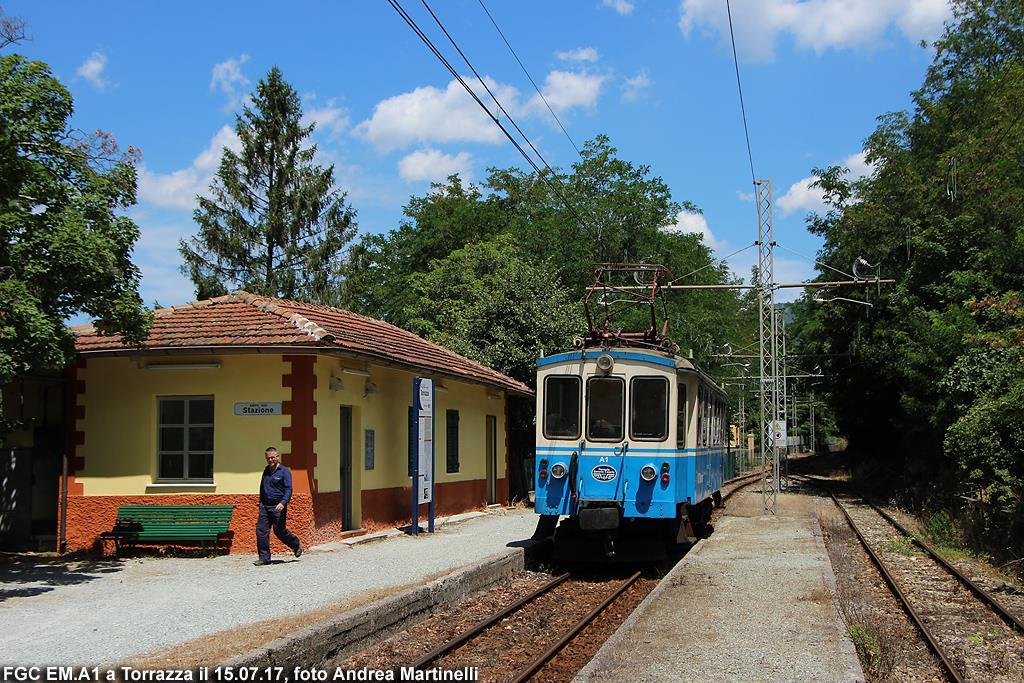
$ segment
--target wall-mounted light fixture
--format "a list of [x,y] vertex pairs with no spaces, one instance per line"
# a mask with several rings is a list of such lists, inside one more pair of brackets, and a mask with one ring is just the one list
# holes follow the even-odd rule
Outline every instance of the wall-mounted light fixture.
[[351,368],[343,368],[343,373],[363,377],[370,377],[370,372],[366,370],[357,369]]
[[329,381],[329,387],[332,392],[344,390],[344,384],[342,378],[337,377],[332,374]]
[[378,385],[368,380],[365,383],[363,396],[366,397],[370,395],[374,395],[379,393],[379,389]]
[[222,366],[220,362],[211,362],[207,363],[170,363],[148,364],[144,367],[149,370],[189,370],[212,369],[218,369]]

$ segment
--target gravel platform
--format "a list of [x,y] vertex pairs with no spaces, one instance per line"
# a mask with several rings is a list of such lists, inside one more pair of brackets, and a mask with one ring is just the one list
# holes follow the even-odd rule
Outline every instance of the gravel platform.
[[504,550],[508,543],[530,538],[536,526],[536,516],[531,510],[496,510],[415,538],[399,534],[373,543],[356,544],[336,543],[307,550],[299,560],[280,554],[272,566],[253,567],[254,554],[190,558],[145,557],[74,562],[10,556],[0,559],[0,621],[4,626],[0,641],[0,664],[111,666],[125,660],[240,626],[275,618],[297,615],[333,604],[351,602],[424,582]]
[[579,674],[576,681],[686,681],[690,680],[801,681],[864,681],[858,658],[835,605],[834,577],[815,514],[815,505],[831,505],[829,500],[805,494],[781,494],[776,517],[762,516],[760,491],[755,487],[734,496],[711,537],[703,541],[684,557]]

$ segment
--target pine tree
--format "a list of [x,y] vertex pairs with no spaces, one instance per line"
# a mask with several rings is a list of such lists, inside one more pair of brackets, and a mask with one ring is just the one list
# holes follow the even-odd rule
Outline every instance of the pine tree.
[[225,147],[216,176],[210,186],[210,197],[197,196],[198,205],[193,215],[200,229],[195,237],[180,242],[179,250],[185,262],[181,271],[192,278],[198,298],[217,296],[237,286],[259,294],[328,304],[336,300],[342,250],[355,234],[355,210],[346,203],[346,194],[334,186],[333,165],[325,167],[313,163],[317,145],[302,146],[314,129],[314,124],[303,125],[300,98],[275,66],[257,86],[250,101],[236,118],[236,130],[242,149],[237,153]]

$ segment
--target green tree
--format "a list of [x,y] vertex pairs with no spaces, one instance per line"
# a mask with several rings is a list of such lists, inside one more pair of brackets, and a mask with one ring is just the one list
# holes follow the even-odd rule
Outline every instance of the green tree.
[[[680,276],[700,269],[688,282],[727,282],[730,276],[725,266],[714,262],[707,246],[695,235],[668,231],[682,208],[697,210],[692,204],[675,202],[667,185],[647,167],[622,159],[605,135],[584,144],[581,160],[573,166],[571,173],[561,173],[550,182],[516,168],[492,169],[483,186],[465,185],[456,175],[435,186],[423,197],[413,197],[405,208],[406,218],[400,227],[384,235],[365,236],[351,251],[344,294],[344,305],[408,328],[412,323],[415,278],[429,271],[431,261],[473,244],[492,241],[498,234],[511,236],[520,258],[551,273],[574,301],[581,301],[595,265],[603,261],[643,261],[663,264]],[[748,335],[753,319],[748,304],[729,290],[677,293],[669,297],[670,331],[684,349],[692,348],[706,360],[725,341]],[[586,333],[580,317],[575,334]]]
[[346,202],[346,194],[335,186],[333,166],[323,167],[315,163],[316,145],[303,146],[314,129],[314,124],[302,125],[301,99],[275,66],[257,85],[251,101],[236,118],[236,131],[242,146],[239,153],[225,148],[217,174],[210,186],[211,198],[198,197],[194,218],[200,229],[192,239],[181,241],[179,250],[184,260],[182,272],[191,277],[200,299],[218,295],[238,286],[260,294],[332,304],[338,291],[340,254],[355,232],[355,211]]
[[72,96],[44,64],[15,55],[0,57],[0,274],[0,386],[22,373],[64,367],[73,356],[73,336],[64,321],[79,313],[89,314],[102,332],[122,335],[127,343],[137,343],[146,336],[150,320],[138,293],[140,272],[131,260],[131,251],[139,233],[137,225],[118,212],[135,203],[136,176],[133,164],[138,154],[131,148],[123,155],[110,135],[99,132],[90,137],[73,130],[68,123],[73,111]]
[[[834,354],[826,364],[840,426],[854,445],[900,475],[913,492],[935,504],[959,505],[962,497],[990,502],[1001,516],[1022,510],[1024,484],[1021,411],[1010,406],[1022,393],[1019,350],[1024,346],[1019,309],[1024,280],[1024,138],[1021,114],[1024,104],[1024,6],[1011,0],[961,0],[953,3],[953,19],[935,45],[935,54],[920,90],[914,93],[914,110],[884,115],[864,147],[875,171],[868,177],[851,183],[839,168],[816,169],[833,210],[809,220],[809,229],[825,238],[820,260],[844,271],[859,257],[881,265],[883,276],[897,279],[895,287],[867,293],[875,307],[808,306],[799,323],[804,350]],[[1024,550],[1024,532],[1015,541]]]
[[549,265],[524,259],[512,235],[503,234],[490,241],[473,243],[431,263],[429,271],[411,276],[412,301],[406,312],[409,330],[531,385],[533,385],[535,360],[546,353],[567,348],[581,326],[580,306]]

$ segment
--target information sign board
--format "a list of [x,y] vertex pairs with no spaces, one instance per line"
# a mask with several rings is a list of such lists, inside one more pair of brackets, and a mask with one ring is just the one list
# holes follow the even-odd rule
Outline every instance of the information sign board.
[[418,383],[416,386],[417,408],[416,412],[418,425],[417,434],[418,476],[418,503],[431,503],[433,489],[432,485],[434,446],[433,441],[433,381],[428,378],[417,378]]
[[772,432],[773,445],[779,447],[785,447],[787,444],[787,422],[779,420],[781,421],[773,421],[771,426]]

